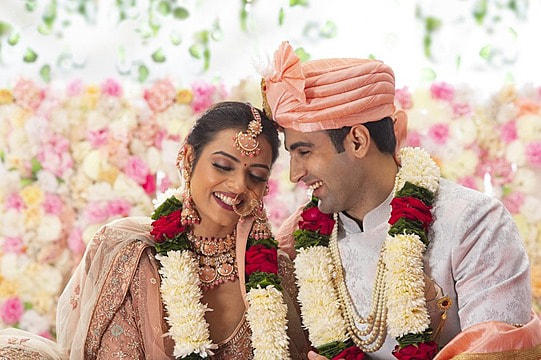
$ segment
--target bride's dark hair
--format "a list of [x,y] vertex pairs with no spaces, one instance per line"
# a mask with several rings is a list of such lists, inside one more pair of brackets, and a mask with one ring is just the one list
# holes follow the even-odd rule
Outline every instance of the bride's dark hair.
[[[208,109],[196,122],[187,139],[187,144],[191,145],[194,150],[194,167],[198,160],[204,147],[213,140],[218,133],[224,130],[231,129],[244,131],[248,128],[248,124],[254,119],[251,108],[247,103],[229,101],[227,102],[221,102]],[[260,136],[264,136],[271,146],[272,152],[272,164],[278,158],[280,142],[278,132],[273,122],[259,109],[255,108],[259,113],[261,117],[262,127],[262,131]]]

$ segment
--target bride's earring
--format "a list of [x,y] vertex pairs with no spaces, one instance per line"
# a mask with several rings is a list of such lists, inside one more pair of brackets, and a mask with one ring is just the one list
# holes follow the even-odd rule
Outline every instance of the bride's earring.
[[264,204],[262,200],[258,200],[258,205],[254,209],[251,214],[255,217],[255,221],[250,234],[251,237],[257,240],[266,239],[272,237],[272,232],[268,220],[265,208],[264,209]]
[[[190,158],[183,158],[184,162],[181,171],[184,181],[185,186],[185,190],[183,196],[183,207],[181,213],[181,225],[191,225],[200,223],[200,218],[192,198],[190,188],[190,184],[192,172],[193,157],[191,155]],[[181,159],[184,155],[184,152],[178,154]]]

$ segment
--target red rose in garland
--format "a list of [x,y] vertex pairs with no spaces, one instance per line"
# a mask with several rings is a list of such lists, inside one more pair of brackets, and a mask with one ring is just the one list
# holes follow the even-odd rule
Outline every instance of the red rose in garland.
[[332,360],[338,360],[342,359],[349,360],[363,360],[365,357],[365,355],[361,349],[360,349],[356,346],[352,346],[348,348],[347,348],[332,358]]
[[163,216],[152,222],[152,227],[151,234],[154,238],[157,243],[161,243],[166,241],[167,239],[171,239],[175,238],[178,234],[185,231],[185,227],[181,223],[181,209],[174,211],[167,215]]
[[420,360],[433,359],[438,351],[438,344],[433,341],[427,342],[422,342],[415,345],[409,345],[401,349],[400,349],[398,345],[395,348],[392,353],[397,359],[402,360]]
[[246,260],[245,271],[248,276],[254,272],[259,271],[267,273],[272,273],[277,274],[278,270],[277,255],[277,248],[268,248],[261,244],[257,244],[250,247],[246,252]]
[[323,235],[331,235],[334,225],[334,221],[331,215],[322,213],[317,207],[312,207],[305,210],[301,213],[302,219],[299,223],[299,228],[305,230],[314,231],[314,232],[319,230],[319,233]]

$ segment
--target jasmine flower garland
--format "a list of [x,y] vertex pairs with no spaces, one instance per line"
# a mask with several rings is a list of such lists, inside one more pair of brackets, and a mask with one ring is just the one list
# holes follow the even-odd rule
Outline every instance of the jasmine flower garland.
[[[155,241],[156,257],[160,264],[161,283],[160,288],[162,299],[168,314],[166,318],[169,328],[167,335],[172,337],[175,343],[173,357],[187,359],[202,359],[213,355],[212,350],[218,347],[211,341],[207,323],[204,317],[205,312],[210,310],[206,305],[201,303],[202,293],[199,276],[199,267],[188,241],[186,233],[188,229],[180,224],[180,216],[182,209],[179,191],[167,192],[167,197],[160,203],[156,203],[156,208],[151,217],[153,220],[151,233]],[[278,276],[277,243],[274,238],[256,239],[249,237],[246,255],[246,287],[249,306],[246,317],[252,332],[252,346],[254,350],[254,359],[289,359],[289,339],[287,335],[287,307],[284,301]]]
[[[428,243],[427,232],[432,219],[430,211],[434,196],[439,184],[440,171],[427,152],[419,148],[404,148],[397,154],[402,166],[396,176],[391,207],[390,228],[382,250],[381,263],[382,294],[377,295],[387,309],[387,316],[382,318],[384,328],[386,319],[390,334],[399,342],[393,353],[396,358],[403,359],[413,356],[417,359],[432,359],[438,351],[437,344],[431,340],[430,321],[424,291],[423,255]],[[351,303],[350,298],[345,299],[343,277],[341,265],[330,260],[333,254],[329,249],[337,251],[337,225],[331,216],[320,212],[317,208],[318,199],[312,198],[302,213],[303,220],[299,222],[299,228],[295,233],[297,256],[295,264],[303,322],[308,329],[310,340],[326,358],[362,358],[362,351],[353,344],[369,344],[359,338],[359,334],[365,336],[363,332],[354,328],[352,311],[345,302]],[[371,352],[379,348],[377,343],[369,347]],[[332,220],[334,228],[330,233],[329,225]],[[321,326],[330,323],[334,326]]]

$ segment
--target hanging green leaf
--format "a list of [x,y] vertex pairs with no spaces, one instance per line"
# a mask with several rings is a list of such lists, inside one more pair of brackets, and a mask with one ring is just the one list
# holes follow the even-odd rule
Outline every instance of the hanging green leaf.
[[461,60],[462,60],[460,55],[457,55],[456,58],[455,63],[457,71],[459,69],[461,64]]
[[205,71],[209,69],[210,65],[210,61],[211,55],[210,49],[207,47],[206,46],[203,53],[204,61],[204,69]]
[[52,28],[47,26],[48,25],[41,23],[43,24],[38,25],[38,27],[37,29],[40,34],[45,35],[50,35],[52,32]]
[[423,68],[421,71],[421,79],[429,82],[434,80],[435,78],[436,80],[436,73],[433,69],[429,68]]
[[176,19],[183,20],[189,17],[189,13],[187,9],[183,7],[178,7],[174,9],[173,14],[173,15]]
[[509,27],[509,32],[510,32],[513,39],[516,40],[517,40],[518,36],[518,34],[516,30],[512,27]]
[[279,26],[282,26],[284,22],[285,14],[285,12],[282,6],[279,11],[279,12],[278,22]]
[[42,66],[40,70],[40,75],[43,80],[47,83],[49,83],[51,79],[51,73],[50,75],[51,69],[50,65],[46,64],[47,65]]
[[290,7],[299,6],[303,6],[307,7],[309,5],[308,0],[290,0]]
[[31,12],[35,10],[37,3],[36,5],[36,1],[32,0],[27,0],[25,4],[25,7],[28,12]]
[[375,55],[371,53],[371,54],[368,55],[368,59],[375,60],[376,58],[376,56]]
[[13,46],[17,44],[20,38],[20,37],[19,33],[13,32],[9,37],[7,41],[9,45]]
[[23,61],[28,63],[32,63],[35,62],[38,56],[36,52],[29,48],[28,47],[25,54],[23,57]]
[[196,41],[202,44],[207,44],[209,41],[209,32],[208,30],[204,30],[200,32],[195,34],[195,37]]
[[162,0],[158,5],[157,9],[159,13],[160,13],[165,16],[167,16],[171,11],[171,7],[170,2],[166,0]]
[[337,28],[336,24],[332,21],[328,20],[322,28],[321,28],[319,33],[321,37],[329,39],[332,38],[336,37],[337,33]]
[[163,51],[161,48],[153,52],[151,56],[154,62],[158,63],[162,63],[165,62],[166,58],[164,54],[163,55]]
[[215,21],[213,25],[213,28],[211,32],[210,33],[210,38],[215,41],[219,41],[223,40],[224,34],[223,36],[223,32],[218,21]]
[[33,178],[37,178],[37,173],[43,169],[43,168],[39,160],[34,157],[31,160],[31,168],[32,176]]
[[304,62],[309,61],[311,56],[301,47],[300,47],[295,50],[295,54],[300,58],[301,62]]
[[52,28],[54,24],[54,22],[57,16],[57,4],[56,0],[51,0],[51,2],[47,5],[43,14],[42,19],[44,23],[48,28]]
[[425,20],[425,27],[426,31],[431,32],[433,32],[441,28],[442,22],[439,18],[428,16]]
[[140,64],[138,68],[138,81],[142,83],[143,82],[148,78],[149,74],[149,69],[144,64]]
[[201,59],[201,45],[197,44],[193,44],[189,49],[189,52],[191,56],[197,59]]
[[243,5],[241,9],[239,14],[240,20],[241,30],[245,32],[246,32],[248,28],[247,25],[248,13]]
[[11,32],[12,28],[8,23],[0,21],[0,37],[7,34]]
[[493,53],[493,48],[491,44],[485,45],[487,46],[482,47],[479,53],[480,57],[485,60],[488,61],[492,55]]
[[424,53],[427,58],[430,58],[431,56],[431,51],[432,37],[430,33],[428,33],[424,35],[423,40],[423,45]]
[[179,34],[175,32],[172,32],[170,35],[170,40],[173,45],[178,46],[181,42],[181,38]]
[[481,25],[483,22],[486,16],[488,11],[487,0],[477,0],[473,11],[473,15],[478,24]]

